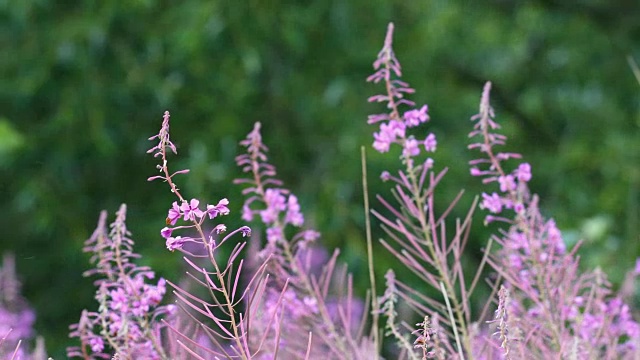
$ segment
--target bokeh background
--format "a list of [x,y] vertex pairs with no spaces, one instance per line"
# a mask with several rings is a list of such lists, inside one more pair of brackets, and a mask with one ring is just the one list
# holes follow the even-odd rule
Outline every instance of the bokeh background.
[[[555,217],[569,244],[583,238],[583,268],[603,267],[617,285],[640,253],[640,89],[627,58],[640,59],[640,4],[636,1],[584,0],[392,1],[351,0],[269,1],[140,0],[104,1],[0,0],[0,252],[14,251],[25,295],[37,312],[36,331],[45,337],[50,354],[63,359],[69,324],[77,321],[82,308],[94,308],[92,281],[80,275],[90,266],[81,245],[93,230],[101,208],[114,212],[122,201],[129,205],[129,225],[143,260],[162,276],[174,279],[181,277],[180,255],[166,251],[159,232],[173,198],[163,183],[145,181],[155,170],[146,138],[158,132],[164,110],[172,112],[172,137],[180,154],[172,160],[174,168],[190,168],[192,172],[178,180],[187,196],[215,201],[226,196],[232,203],[228,226],[239,225],[240,191],[230,183],[239,173],[233,161],[239,142],[258,120],[280,176],[299,197],[309,223],[322,232],[325,247],[342,247],[342,257],[364,284],[364,239],[359,147],[371,144],[374,128],[366,124],[367,115],[384,109],[365,100],[381,88],[364,82],[383,41],[388,21],[396,24],[395,51],[404,67],[404,78],[416,88],[415,102],[431,106],[429,129],[439,137],[436,165],[450,168],[441,190],[444,202],[461,189],[467,190],[456,215],[462,215],[480,189],[465,163],[476,155],[466,151],[469,117],[476,113],[483,82],[494,81],[493,104],[510,140],[508,149],[523,153],[534,169],[532,189],[541,195],[544,213]],[[387,193],[377,176],[383,170],[397,168],[397,158],[369,153],[371,193]],[[488,235],[478,216],[468,262],[475,262]],[[377,248],[381,264],[392,266],[394,261]]]

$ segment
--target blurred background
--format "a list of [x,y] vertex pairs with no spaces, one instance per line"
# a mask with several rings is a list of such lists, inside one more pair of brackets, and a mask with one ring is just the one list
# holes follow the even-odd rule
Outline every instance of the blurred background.
[[[113,214],[122,201],[129,206],[128,224],[143,262],[168,279],[181,277],[180,254],[167,252],[159,233],[173,198],[165,183],[145,181],[155,173],[155,160],[145,152],[152,144],[146,139],[158,132],[164,110],[171,110],[171,136],[180,154],[172,159],[174,169],[189,168],[192,173],[177,179],[186,196],[213,202],[228,196],[233,213],[226,219],[228,227],[240,225],[241,190],[230,183],[241,174],[232,161],[240,149],[237,144],[251,130],[253,122],[262,121],[264,141],[270,146],[270,159],[289,188],[298,195],[309,224],[321,232],[327,248],[342,247],[342,256],[360,281],[366,284],[359,146],[371,146],[374,127],[366,124],[367,114],[385,111],[383,106],[365,101],[382,88],[366,82],[390,21],[396,24],[394,47],[408,81],[417,91],[412,100],[429,105],[431,120],[427,130],[438,135],[437,168],[450,167],[440,192],[444,202],[464,188],[466,192],[455,214],[460,217],[480,190],[478,180],[470,177],[466,163],[477,155],[466,150],[471,116],[476,113],[484,81],[493,81],[492,102],[509,141],[508,150],[522,153],[533,168],[532,190],[540,194],[544,213],[555,218],[569,245],[583,239],[583,268],[603,267],[617,285],[640,253],[640,89],[627,58],[640,59],[640,5],[637,1],[577,0],[569,4],[563,0],[413,1],[324,0],[296,1],[245,1],[163,0],[95,1],[0,0],[0,252],[14,251],[24,295],[37,312],[36,331],[45,337],[50,355],[63,359],[69,324],[77,322],[82,308],[95,309],[93,281],[81,275],[90,266],[81,244],[91,234],[102,208]],[[388,192],[378,177],[380,171],[397,169],[397,157],[369,153],[371,195]],[[476,262],[489,234],[478,215],[468,263]],[[394,261],[377,247],[380,264],[393,266]]]

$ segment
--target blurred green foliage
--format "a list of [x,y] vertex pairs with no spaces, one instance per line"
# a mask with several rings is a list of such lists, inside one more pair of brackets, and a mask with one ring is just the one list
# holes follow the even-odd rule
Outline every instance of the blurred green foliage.
[[[164,109],[172,112],[172,138],[180,150],[173,167],[193,169],[177,181],[189,196],[213,200],[228,196],[233,204],[228,226],[239,224],[240,192],[229,184],[239,173],[233,161],[239,142],[258,120],[263,122],[263,136],[283,180],[299,197],[310,223],[321,231],[327,247],[343,246],[343,257],[364,280],[363,216],[360,178],[359,145],[370,145],[373,128],[366,124],[367,114],[384,110],[365,99],[382,89],[364,81],[382,44],[388,21],[396,23],[395,51],[404,67],[404,78],[416,88],[415,101],[429,104],[432,121],[428,128],[438,136],[437,166],[450,166],[442,191],[443,202],[465,187],[467,192],[456,215],[461,216],[479,190],[477,180],[469,177],[466,162],[475,155],[466,151],[469,117],[476,112],[484,80],[494,81],[493,104],[510,140],[509,149],[523,153],[534,169],[533,190],[541,194],[544,212],[555,217],[571,242],[584,238],[584,266],[601,266],[619,280],[638,254],[640,187],[640,137],[639,88],[626,61],[628,54],[640,59],[640,4],[634,1],[578,0],[569,5],[561,0],[425,1],[242,1],[166,0],[102,1],[0,0],[0,216],[3,232],[0,251],[15,250],[26,296],[38,312],[37,331],[46,337],[51,354],[60,358],[67,340],[67,325],[78,320],[81,309],[93,306],[91,280],[80,276],[89,264],[81,252],[82,242],[91,232],[101,208],[114,212],[121,201],[129,204],[129,225],[143,259],[163,276],[177,278],[181,267],[178,254],[167,253],[159,233],[172,198],[164,184],[145,182],[155,170],[146,139],[158,131]],[[369,153],[371,193],[388,193],[376,174],[399,166],[394,157]],[[477,220],[475,258],[488,234]],[[381,253],[381,263],[393,265],[394,260]]]

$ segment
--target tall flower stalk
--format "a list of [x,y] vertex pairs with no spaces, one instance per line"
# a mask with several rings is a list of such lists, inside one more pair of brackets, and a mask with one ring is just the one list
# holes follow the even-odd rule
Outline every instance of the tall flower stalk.
[[15,256],[11,253],[4,253],[0,265],[0,358],[12,360],[35,360],[46,359],[46,352],[44,348],[44,340],[40,337],[36,337],[36,345],[32,352],[27,351],[31,339],[35,336],[33,326],[36,318],[35,312],[21,295],[21,284],[16,273],[16,267]]
[[613,295],[605,274],[598,269],[592,272],[580,272],[578,267],[577,246],[568,250],[554,220],[546,218],[540,213],[538,196],[531,193],[527,184],[532,177],[531,165],[521,161],[513,171],[508,171],[507,160],[521,158],[520,154],[499,151],[497,147],[505,145],[506,137],[496,131],[500,128],[490,103],[491,82],[487,82],[482,93],[479,113],[471,119],[476,123],[469,136],[477,141],[468,148],[480,150],[482,157],[471,162],[471,174],[482,178],[483,184],[497,184],[500,189],[489,194],[483,193],[481,207],[490,213],[485,218],[485,223],[500,222],[508,227],[492,238],[500,245],[499,251],[491,255],[488,261],[503,279],[511,296],[502,296],[500,300],[500,336],[505,354],[509,354],[509,348],[519,351],[518,355],[551,357],[555,354],[561,358],[613,359],[630,357],[637,353],[640,337],[640,325],[632,319],[629,306],[619,297]]
[[[442,294],[444,302],[429,298],[396,278],[393,282],[395,293],[411,307],[422,314],[433,316],[438,314],[447,327],[447,331],[454,345],[445,350],[452,356],[457,356],[462,359],[472,352],[472,344],[469,326],[471,322],[469,298],[476,282],[467,291],[460,258],[467,241],[472,209],[463,221],[457,223],[453,235],[448,237],[445,220],[461,194],[457,197],[440,213],[436,213],[435,189],[447,171],[433,172],[434,160],[428,155],[436,151],[437,139],[433,133],[421,136],[416,135],[415,128],[430,120],[427,104],[416,109],[414,102],[406,99],[406,95],[414,93],[414,89],[401,79],[401,66],[395,55],[392,46],[394,25],[389,25],[384,45],[373,65],[376,72],[366,80],[384,85],[384,93],[368,98],[370,102],[381,102],[386,104],[388,112],[369,116],[368,123],[379,125],[379,131],[374,133],[373,149],[382,153],[388,152],[397,146],[401,148],[400,160],[402,167],[395,176],[385,170],[381,175],[382,180],[394,183],[392,192],[396,205],[381,196],[377,197],[389,215],[374,210],[373,214],[383,223],[383,229],[392,241],[382,240],[382,244],[400,260],[402,264],[420,279]],[[395,308],[384,302],[392,300],[389,280],[387,292],[383,299],[383,310],[387,310],[387,318],[392,320],[396,317],[390,310]],[[415,351],[406,345],[406,339],[399,338],[399,344],[413,359]],[[399,336],[397,331],[390,331],[395,337]],[[387,324],[392,330],[397,325]]]
[[[248,186],[242,191],[247,197],[243,207],[243,219],[251,222],[257,215],[266,229],[266,243],[257,256],[263,259],[269,259],[269,270],[274,276],[275,295],[286,281],[288,285],[284,304],[288,314],[282,330],[287,332],[287,353],[294,358],[315,358],[329,354],[330,358],[343,359],[370,358],[373,348],[369,340],[362,336],[364,315],[362,307],[352,293],[352,279],[350,275],[337,277],[336,267],[337,251],[328,259],[321,248],[314,244],[321,234],[311,229],[299,230],[304,224],[305,219],[296,196],[283,186],[282,182],[276,178],[276,168],[267,162],[267,148],[262,141],[261,124],[256,122],[253,129],[240,144],[246,148],[246,153],[238,156],[235,161],[249,177],[234,182]],[[326,265],[320,269],[316,264],[326,261]]]
[[[171,192],[179,199],[170,206],[165,224],[170,225],[159,232],[166,240],[166,247],[171,251],[178,250],[186,254],[184,261],[197,273],[189,275],[206,290],[211,299],[204,299],[171,282],[175,295],[187,309],[212,321],[211,326],[201,323],[200,327],[201,333],[205,334],[209,344],[204,344],[193,340],[177,327],[168,325],[177,335],[179,345],[186,351],[197,358],[221,357],[247,359],[252,358],[259,349],[250,349],[250,317],[256,297],[263,294],[265,278],[264,266],[259,267],[245,285],[241,283],[244,261],[241,254],[247,242],[240,242],[234,245],[229,244],[229,240],[236,234],[240,234],[244,237],[251,234],[249,227],[243,226],[223,236],[227,229],[224,224],[218,223],[206,231],[207,221],[229,214],[229,202],[225,197],[214,204],[208,204],[200,210],[200,200],[196,199],[186,200],[174,180],[175,175],[189,173],[186,169],[171,173],[168,164],[168,150],[177,155],[177,149],[170,139],[169,124],[170,115],[168,111],[164,113],[162,125],[158,134],[153,136],[148,140],[154,140],[158,143],[148,151],[161,160],[157,167],[161,175],[150,177],[149,181],[162,180],[168,184]],[[230,255],[224,260],[218,259],[221,247],[228,243],[231,247]],[[209,270],[198,262],[199,259],[205,259],[214,269]],[[260,344],[265,340],[260,334],[254,334]],[[177,232],[186,234],[177,236]]]
[[150,268],[136,265],[134,260],[141,257],[133,251],[133,243],[126,225],[126,207],[124,203],[117,212],[115,221],[107,228],[106,221],[107,215],[105,211],[101,213],[98,225],[92,236],[85,243],[84,251],[92,254],[91,261],[94,265],[93,269],[85,272],[84,276],[100,276],[94,283],[98,288],[95,297],[99,304],[98,311],[84,310],[78,323],[71,326],[70,337],[79,338],[81,345],[68,348],[67,353],[69,357],[79,357],[85,359],[109,359],[114,355],[127,359],[132,358],[169,359],[162,345],[161,332],[164,326],[159,318],[172,312],[173,306],[159,306],[165,293],[165,280],[161,278],[155,286],[146,282],[156,276]]

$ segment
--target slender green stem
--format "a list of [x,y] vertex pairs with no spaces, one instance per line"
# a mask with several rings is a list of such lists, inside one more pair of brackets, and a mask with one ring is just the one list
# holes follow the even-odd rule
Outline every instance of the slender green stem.
[[443,282],[440,282],[440,289],[444,297],[445,302],[452,326],[452,331],[454,335],[456,342],[459,355],[461,360],[465,360],[464,354],[460,340],[456,324],[452,310],[449,300],[449,297],[445,288]]
[[371,330],[374,342],[374,349],[381,350],[379,336],[379,306],[377,294],[373,258],[373,252],[371,228],[370,213],[370,208],[368,195],[367,168],[365,147],[361,145],[362,180],[365,217],[368,268],[371,290],[372,315],[372,326]]

